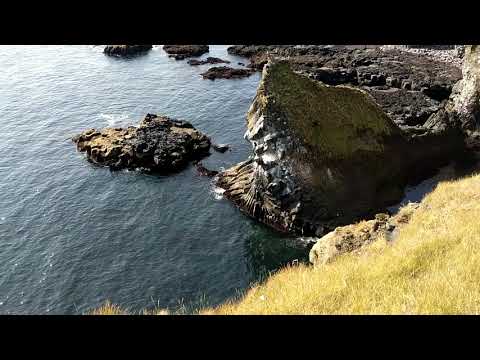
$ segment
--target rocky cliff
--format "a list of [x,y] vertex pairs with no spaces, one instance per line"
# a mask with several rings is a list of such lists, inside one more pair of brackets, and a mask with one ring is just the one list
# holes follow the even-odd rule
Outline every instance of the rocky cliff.
[[349,86],[330,86],[292,71],[288,61],[271,61],[264,67],[262,79],[255,98],[247,115],[247,130],[245,137],[252,143],[253,153],[249,159],[220,174],[218,185],[226,190],[224,195],[251,216],[281,231],[305,234],[323,234],[339,225],[347,224],[367,214],[372,214],[402,197],[405,185],[412,179],[417,179],[433,168],[446,161],[463,148],[463,136],[449,119],[401,129],[367,91]]

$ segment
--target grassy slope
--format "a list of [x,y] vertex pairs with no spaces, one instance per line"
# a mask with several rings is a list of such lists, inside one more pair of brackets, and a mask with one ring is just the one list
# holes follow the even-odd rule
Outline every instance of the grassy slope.
[[226,304],[217,308],[202,311],[206,314],[448,314],[462,313],[476,314],[480,312],[480,174],[452,182],[442,183],[424,199],[422,206],[413,216],[411,222],[404,227],[393,245],[387,245],[383,240],[370,245],[361,255],[346,254],[331,264],[315,269],[304,265],[286,268],[269,279],[265,284],[254,287],[238,302]]

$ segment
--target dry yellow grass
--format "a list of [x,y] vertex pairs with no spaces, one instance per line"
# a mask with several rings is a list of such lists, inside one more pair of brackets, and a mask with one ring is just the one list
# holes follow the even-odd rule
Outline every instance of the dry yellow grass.
[[108,300],[104,305],[99,308],[92,311],[89,315],[127,315],[128,313],[119,307],[119,306],[111,304]]
[[106,303],[100,307],[88,313],[87,315],[169,315],[168,310],[157,308],[153,310],[148,310],[150,311],[145,310],[139,313],[131,312],[121,308],[118,306],[110,303],[110,301],[106,301]]
[[217,308],[203,310],[201,314],[476,314],[480,313],[480,174],[459,180],[442,183],[424,199],[421,206],[414,214],[410,222],[403,228],[393,244],[389,245],[384,241],[378,241],[367,247],[360,254],[348,254],[341,256],[330,264],[315,268],[303,265],[285,268],[270,278],[266,283],[254,287],[239,301],[231,302]]

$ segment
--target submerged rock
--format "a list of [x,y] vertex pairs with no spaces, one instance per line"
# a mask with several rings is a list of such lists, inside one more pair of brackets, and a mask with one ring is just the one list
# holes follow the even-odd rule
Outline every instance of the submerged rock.
[[209,154],[210,142],[209,138],[197,130],[188,122],[155,115],[148,114],[138,127],[118,128],[109,128],[101,130],[90,129],[73,138],[78,150],[86,153],[89,160],[96,164],[108,166],[113,169],[133,168],[141,168],[163,172],[175,171],[183,167],[191,160],[200,158]]
[[222,153],[226,152],[230,147],[228,144],[213,144],[213,147],[215,151]]
[[212,170],[210,170],[203,166],[204,165],[200,162],[195,162],[195,164],[194,164],[196,168],[198,173],[203,176],[212,177],[216,176],[218,173],[218,171]]
[[205,53],[209,52],[209,45],[164,45],[163,48],[164,51],[169,54],[169,57],[173,57],[177,60],[182,60],[186,58],[193,57],[197,57],[202,55]]
[[145,52],[151,49],[152,49],[152,45],[109,45],[104,48],[104,53],[108,55],[115,56],[130,56]]
[[366,91],[348,86],[330,86],[293,72],[287,61],[273,61],[263,68],[263,76],[253,103],[247,115],[247,130],[245,137],[252,143],[253,153],[249,159],[219,174],[218,186],[225,189],[224,196],[232,201],[242,210],[256,219],[281,231],[307,235],[329,231],[340,225],[348,224],[368,214],[373,214],[401,199],[404,188],[408,183],[446,162],[463,148],[463,137],[460,131],[448,121],[433,123],[427,121],[424,126],[408,126],[403,130],[394,122]]
[[229,61],[214,57],[208,57],[207,59],[203,60],[199,60],[193,59],[188,61],[188,64],[194,66],[209,64],[225,63],[229,64],[231,62]]
[[205,72],[201,74],[204,79],[214,80],[217,79],[222,79],[243,78],[252,75],[254,71],[247,69],[240,69],[223,66],[218,67],[213,67],[209,69]]
[[363,221],[359,223],[340,227],[320,238],[312,248],[309,253],[309,259],[312,264],[316,266],[326,264],[332,261],[336,257],[345,253],[357,251],[366,245],[383,238],[387,241],[392,241],[399,229],[408,223],[415,210],[419,207],[419,203],[409,203],[400,210],[398,214],[391,216],[385,213],[377,214],[373,220]]

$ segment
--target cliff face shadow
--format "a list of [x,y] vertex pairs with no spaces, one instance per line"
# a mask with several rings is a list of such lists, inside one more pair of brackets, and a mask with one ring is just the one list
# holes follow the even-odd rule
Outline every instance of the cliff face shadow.
[[439,169],[431,176],[407,187],[405,191],[403,199],[398,203],[389,207],[388,210],[392,213],[396,212],[403,206],[410,202],[420,202],[429,193],[434,190],[439,183],[445,181],[453,181],[465,177],[473,175],[480,172],[480,153],[469,152],[471,153],[465,153],[461,159],[451,162],[447,165]]

